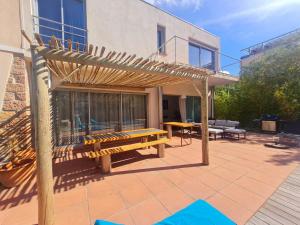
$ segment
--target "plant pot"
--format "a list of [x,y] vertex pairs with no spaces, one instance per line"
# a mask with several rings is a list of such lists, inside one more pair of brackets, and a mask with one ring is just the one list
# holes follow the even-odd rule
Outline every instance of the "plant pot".
[[32,177],[36,169],[36,162],[34,158],[28,158],[22,160],[15,166],[11,168],[7,169],[1,169],[0,172],[0,182],[3,186],[8,187],[14,187],[18,186]]

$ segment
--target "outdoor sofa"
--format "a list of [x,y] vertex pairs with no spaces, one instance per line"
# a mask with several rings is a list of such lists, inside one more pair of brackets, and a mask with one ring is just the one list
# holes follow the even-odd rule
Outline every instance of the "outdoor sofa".
[[245,138],[246,138],[246,130],[238,128],[240,123],[238,121],[224,120],[210,120],[208,121],[209,127],[209,133],[214,135],[215,139],[218,134],[225,138],[226,137],[235,137],[239,140],[241,136]]

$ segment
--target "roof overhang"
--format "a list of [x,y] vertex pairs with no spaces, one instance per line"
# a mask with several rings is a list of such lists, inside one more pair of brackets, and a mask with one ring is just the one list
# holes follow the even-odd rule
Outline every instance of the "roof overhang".
[[77,44],[75,49],[72,48],[74,44],[70,40],[67,49],[53,36],[48,47],[44,45],[40,37],[36,33],[36,38],[40,45],[36,49],[40,55],[46,59],[48,67],[53,74],[58,77],[62,84],[78,86],[109,86],[136,87],[149,88],[159,86],[164,86],[189,81],[207,79],[210,75],[215,74],[211,70],[189,66],[181,64],[171,64],[163,62],[155,61],[149,59],[139,58],[135,55],[127,55],[127,53],[118,53],[114,51],[105,52],[105,47],[100,48],[89,45],[84,52],[80,52]]
[[239,81],[239,77],[224,73],[220,73],[220,72],[213,75],[208,78],[208,85],[211,86],[221,86],[225,85],[232,84]]

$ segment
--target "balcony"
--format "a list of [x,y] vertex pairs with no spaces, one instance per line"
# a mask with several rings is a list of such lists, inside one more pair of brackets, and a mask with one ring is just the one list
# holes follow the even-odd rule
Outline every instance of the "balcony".
[[85,46],[87,46],[87,36],[88,32],[87,29],[83,29],[79,27],[73,26],[53,20],[46,18],[37,16],[33,16],[33,27],[34,33],[39,33],[43,40],[46,45],[48,45],[50,40],[53,35],[59,40],[64,47],[68,47],[68,43],[70,39],[71,40],[73,44],[72,48],[78,48],[80,52],[85,50]]

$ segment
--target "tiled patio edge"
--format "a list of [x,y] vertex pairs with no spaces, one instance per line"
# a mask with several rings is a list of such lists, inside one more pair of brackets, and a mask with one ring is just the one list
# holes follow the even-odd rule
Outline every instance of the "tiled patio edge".
[[298,166],[286,179],[271,196],[271,197],[267,199],[261,208],[247,221],[246,225],[252,225],[256,224],[263,225],[279,225],[300,224],[300,166]]

